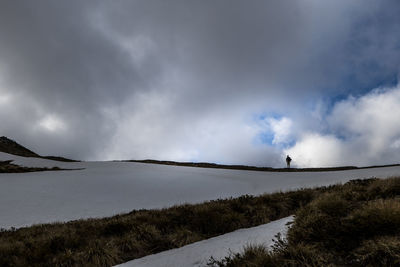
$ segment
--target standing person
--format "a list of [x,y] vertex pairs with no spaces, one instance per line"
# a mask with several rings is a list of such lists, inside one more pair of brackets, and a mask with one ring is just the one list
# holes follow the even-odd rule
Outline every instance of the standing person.
[[286,158],[287,168],[290,168],[290,164],[292,160],[289,156],[288,154]]

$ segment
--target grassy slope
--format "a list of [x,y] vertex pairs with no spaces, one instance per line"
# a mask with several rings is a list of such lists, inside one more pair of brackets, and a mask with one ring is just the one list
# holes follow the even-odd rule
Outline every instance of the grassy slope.
[[243,196],[239,198],[213,201],[195,205],[183,205],[160,210],[142,210],[108,218],[73,221],[66,223],[47,224],[0,232],[0,266],[108,266],[180,246],[226,233],[241,228],[250,227],[266,223],[292,214],[300,207],[305,205],[322,193],[335,187],[317,189],[307,189],[290,192],[270,194],[257,197],[249,196]]
[[374,180],[354,182],[338,190],[334,190],[321,195],[309,204],[299,209],[296,215],[295,222],[290,229],[286,241],[280,240],[272,251],[268,251],[265,247],[248,247],[245,252],[219,262],[209,263],[215,266],[400,266],[400,177],[386,180]]
[[[261,253],[262,248],[253,248],[253,251],[224,262],[215,262],[214,265],[243,266],[259,266],[260,262],[284,266],[297,265],[311,266],[360,262],[364,263],[374,257],[385,257],[386,249],[390,255],[400,256],[396,251],[399,239],[394,233],[400,232],[400,206],[397,198],[400,194],[400,177],[387,180],[357,180],[341,185],[262,195],[257,197],[243,196],[239,198],[211,201],[195,205],[183,205],[160,210],[141,210],[108,218],[72,221],[67,223],[47,224],[0,232],[0,266],[108,266],[165,250],[182,246],[197,241],[226,233],[241,228],[255,226],[290,215],[297,211],[296,222],[289,232],[288,242],[281,242],[274,253],[265,251]],[[247,264],[249,259],[257,262]],[[385,258],[382,262],[390,261]]]

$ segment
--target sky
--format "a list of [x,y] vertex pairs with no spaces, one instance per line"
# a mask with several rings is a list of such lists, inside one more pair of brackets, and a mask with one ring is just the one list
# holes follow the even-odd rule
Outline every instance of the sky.
[[231,164],[284,167],[286,154],[291,155],[293,167],[310,167],[353,165],[362,166],[400,163],[400,84],[400,3],[396,0],[339,0],[333,1],[303,0],[195,1],[189,0],[83,1],[20,0],[0,2],[0,134],[15,140],[42,155],[56,155],[83,160],[150,159],[185,161],[201,161]]

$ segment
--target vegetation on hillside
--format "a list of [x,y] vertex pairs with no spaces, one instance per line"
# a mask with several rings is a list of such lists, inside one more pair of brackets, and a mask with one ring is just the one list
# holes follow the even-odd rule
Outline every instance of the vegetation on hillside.
[[313,189],[304,189],[291,192],[268,194],[256,197],[248,195],[233,199],[217,200],[195,205],[182,205],[160,210],[141,210],[108,218],[98,219],[81,220],[64,223],[46,224],[0,232],[0,266],[108,266],[177,247],[233,231],[237,229],[255,226],[288,216],[324,192],[329,191],[336,186]]
[[245,249],[244,253],[219,261],[211,261],[210,266],[400,266],[400,178],[392,178],[385,180],[363,180],[353,181],[340,188],[336,188],[319,196],[309,204],[299,209],[296,213],[295,221],[289,230],[286,240],[278,239],[272,251],[260,246],[251,246]]
[[295,222],[288,232],[287,240],[278,239],[274,249],[270,251],[262,247],[249,247],[244,254],[239,254],[221,261],[209,262],[214,266],[330,266],[341,265],[364,266],[368,265],[393,266],[400,264],[400,177],[385,180],[373,179],[351,181],[346,184],[261,195],[256,197],[247,195],[242,197],[211,201],[194,205],[189,204],[158,210],[141,210],[108,218],[81,220],[64,223],[44,224],[25,228],[0,231],[0,266],[109,266],[177,247],[243,228],[256,226],[296,213]]

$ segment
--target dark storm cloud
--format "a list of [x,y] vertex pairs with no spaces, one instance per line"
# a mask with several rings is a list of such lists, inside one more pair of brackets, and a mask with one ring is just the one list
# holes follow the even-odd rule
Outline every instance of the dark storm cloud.
[[[92,136],[97,136],[101,139],[103,124],[110,124],[99,111],[102,107],[110,105],[118,105],[126,96],[131,94],[131,89],[137,87],[143,82],[145,70],[138,71],[127,58],[126,53],[122,51],[100,33],[94,29],[91,20],[91,12],[97,5],[76,1],[66,2],[44,1],[35,2],[29,1],[7,2],[1,4],[0,13],[0,57],[1,75],[6,85],[4,89],[14,95],[19,95],[18,106],[39,106],[30,110],[19,109],[20,114],[14,114],[21,132],[9,131],[8,127],[13,127],[3,124],[2,131],[9,135],[38,142],[36,148],[46,154],[56,150],[52,147],[59,142],[63,143],[56,149],[60,150],[64,146],[69,150],[68,154],[84,157],[90,155],[93,146],[98,145],[99,140]],[[71,132],[68,136],[60,136],[56,138],[49,144],[39,136],[30,136],[32,125],[28,125],[46,114],[54,114],[70,124]],[[66,146],[71,140],[75,145]],[[67,142],[63,142],[65,137],[69,137]]]
[[[264,144],[257,141],[258,136],[269,130],[276,134],[275,140],[287,140],[286,122],[291,121],[291,139],[296,143],[296,136],[305,130],[324,131],[329,128],[324,121],[329,109],[320,107],[332,105],[331,100],[353,94],[363,94],[376,87],[396,83],[399,67],[399,37],[395,34],[399,28],[399,4],[395,1],[343,1],[325,2],[309,0],[300,2],[286,1],[252,1],[31,1],[5,2],[0,5],[0,105],[1,133],[25,142],[42,154],[61,154],[77,158],[105,158],[154,157],[166,159],[196,160],[277,165],[283,147],[276,144]],[[266,125],[253,120],[252,116],[278,114],[287,120],[267,119]],[[309,119],[312,112],[319,118]]]
[[181,72],[182,78],[189,80],[183,89],[179,91],[185,111],[188,101],[193,102],[201,109],[204,105],[220,105],[223,98],[226,102],[248,100],[254,104],[256,94],[261,103],[269,98],[281,99],[273,108],[280,108],[283,102],[292,104],[288,96],[295,94],[297,98],[307,99],[315,94],[326,95],[344,94],[369,90],[378,85],[376,81],[383,82],[396,78],[399,67],[398,38],[394,37],[399,21],[395,15],[398,5],[373,1],[361,2],[335,1],[335,3],[320,3],[316,1],[293,2],[281,1],[230,1],[228,6],[225,1],[204,2],[192,1],[176,1],[174,5],[161,1],[139,2],[128,5],[124,2],[111,3],[100,9],[109,30],[124,36],[145,36],[154,41],[158,52],[156,60],[167,64],[166,71],[170,68]]
[[167,62],[169,68],[173,68],[182,73],[183,78],[192,80],[180,93],[184,102],[195,99],[200,106],[205,103],[209,104],[215,101],[219,104],[222,98],[235,98],[239,96],[246,96],[254,92],[266,91],[274,95],[278,93],[276,88],[268,88],[274,81],[283,79],[284,71],[297,58],[296,51],[297,46],[304,46],[301,33],[294,25],[303,25],[303,19],[297,6],[285,1],[250,1],[245,4],[240,1],[230,1],[228,6],[224,1],[207,2],[189,1],[175,1],[174,5],[161,1],[136,2],[127,7],[123,1],[119,5],[109,4],[103,10],[109,29],[124,36],[132,36],[143,35],[153,40],[160,51],[157,60]]

